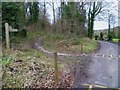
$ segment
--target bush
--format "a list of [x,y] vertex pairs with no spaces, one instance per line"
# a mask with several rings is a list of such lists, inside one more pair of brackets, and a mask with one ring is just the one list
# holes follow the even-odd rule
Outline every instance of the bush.
[[111,33],[109,33],[108,36],[108,41],[112,41],[112,37],[113,38]]
[[27,30],[25,29],[23,29],[19,31],[19,35],[22,37],[27,37]]
[[8,65],[12,62],[13,58],[12,56],[2,56],[4,57],[0,58],[0,64],[7,66]]
[[75,38],[74,38],[70,41],[72,45],[79,45],[81,43],[80,40],[81,39]]
[[95,40],[98,40],[98,37],[100,36],[96,35],[95,36]]
[[101,33],[100,31],[100,40],[104,40],[103,35],[102,31]]
[[107,41],[112,41],[113,37],[113,32],[109,31],[107,37],[108,38]]

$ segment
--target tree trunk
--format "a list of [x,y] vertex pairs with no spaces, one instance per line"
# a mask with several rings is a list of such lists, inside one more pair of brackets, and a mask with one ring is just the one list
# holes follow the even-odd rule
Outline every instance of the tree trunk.
[[54,4],[54,0],[52,3],[53,15],[53,26],[54,24],[53,28],[54,26],[54,31],[56,31],[55,20],[55,13]]
[[45,31],[46,23],[46,5],[45,0],[44,1],[44,27],[43,27]]

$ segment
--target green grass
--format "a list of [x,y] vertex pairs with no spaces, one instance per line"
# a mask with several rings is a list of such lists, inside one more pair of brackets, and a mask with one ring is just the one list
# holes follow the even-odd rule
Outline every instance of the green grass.
[[9,56],[2,57],[0,60],[0,64],[7,66],[8,65],[12,62],[13,58],[10,54]]
[[95,51],[93,50],[97,50],[95,49],[99,46],[98,45],[97,41],[88,39],[87,38],[83,38],[82,40],[81,38],[81,43],[83,47],[83,49],[80,44],[76,45],[73,46],[75,51],[80,51],[81,52],[81,47],[83,51],[82,52],[85,53],[89,53]]
[[56,51],[55,50],[59,52],[67,52],[69,53],[73,52],[77,53],[81,52],[81,43],[83,46],[83,53],[88,53],[94,51],[96,49],[98,45],[97,41],[88,39],[89,38],[78,38],[80,37],[70,38],[70,39],[65,37],[65,40],[62,36],[61,39],[54,38],[54,40],[53,40],[49,38],[49,40],[46,39],[43,45],[43,47],[44,47],[52,51]]
[[112,42],[117,43],[118,43],[119,39],[112,39]]
[[46,33],[43,31],[39,31],[37,32],[36,32],[32,33],[34,32],[29,32],[28,35],[28,41],[31,41],[37,37],[37,38],[41,38],[43,42],[43,47],[49,50],[49,51],[53,51],[54,53],[54,51],[61,52],[73,53],[77,53],[81,52],[81,44],[83,44],[83,53],[88,53],[92,52],[96,49],[98,45],[97,41],[86,38],[76,37],[78,36],[72,37],[70,36],[57,33]]
[[54,51],[61,52],[73,53],[77,53],[82,52],[81,49],[81,44],[83,44],[83,53],[88,53],[92,52],[96,49],[98,45],[97,41],[86,38],[82,38],[77,36],[72,37],[68,35],[65,35],[57,33],[46,33],[43,31],[39,31],[34,33],[33,32],[29,32],[28,34],[27,41],[30,41],[35,39],[36,37],[41,39],[43,42],[43,47],[49,50],[49,51],[53,51],[54,53]]

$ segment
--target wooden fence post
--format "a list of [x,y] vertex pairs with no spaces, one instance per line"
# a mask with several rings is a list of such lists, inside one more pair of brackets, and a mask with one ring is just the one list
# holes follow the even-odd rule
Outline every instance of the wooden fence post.
[[8,23],[5,23],[5,28],[6,40],[6,47],[8,51],[10,48],[9,35],[9,27]]
[[83,55],[83,44],[81,42],[81,52]]
[[55,51],[54,56],[54,61],[55,59],[54,63],[54,67],[55,77],[54,75],[55,82],[58,82],[58,62],[57,53]]

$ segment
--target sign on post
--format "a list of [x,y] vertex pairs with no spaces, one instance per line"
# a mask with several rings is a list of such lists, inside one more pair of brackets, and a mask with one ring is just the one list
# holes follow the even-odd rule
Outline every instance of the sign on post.
[[18,32],[18,29],[12,29],[12,26],[8,26],[10,25],[7,23],[5,23],[5,29],[6,41],[6,47],[9,51],[10,47],[10,41],[9,36],[9,32]]

